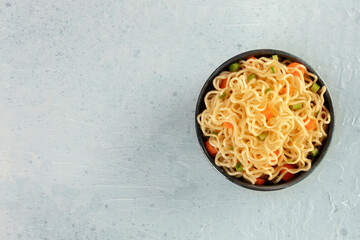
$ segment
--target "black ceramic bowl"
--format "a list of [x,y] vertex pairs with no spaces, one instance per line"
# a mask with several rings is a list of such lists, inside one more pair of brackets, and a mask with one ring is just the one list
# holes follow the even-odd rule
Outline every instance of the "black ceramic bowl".
[[231,58],[219,66],[210,76],[205,83],[201,91],[197,102],[195,114],[195,121],[197,136],[199,142],[205,154],[214,167],[229,180],[234,183],[243,187],[254,190],[266,191],[279,190],[293,185],[299,182],[309,175],[315,168],[323,158],[329,146],[332,137],[334,125],[334,111],[328,88],[324,95],[325,105],[329,110],[331,117],[331,121],[327,129],[327,137],[324,139],[323,144],[319,150],[320,154],[312,161],[312,166],[310,170],[306,172],[300,172],[296,174],[294,178],[289,181],[285,182],[282,181],[277,184],[261,185],[254,185],[241,178],[237,178],[226,174],[225,170],[215,164],[214,158],[207,151],[205,145],[206,139],[203,135],[199,125],[197,122],[196,117],[205,109],[204,98],[207,93],[214,88],[212,84],[213,79],[223,71],[228,70],[229,65],[233,63],[253,56],[257,58],[264,56],[265,57],[270,57],[275,54],[278,55],[280,61],[287,59],[298,62],[306,66],[308,70],[318,76],[318,83],[321,87],[325,85],[320,75],[308,64],[303,60],[289,53],[283,51],[268,49],[259,49],[242,53]]

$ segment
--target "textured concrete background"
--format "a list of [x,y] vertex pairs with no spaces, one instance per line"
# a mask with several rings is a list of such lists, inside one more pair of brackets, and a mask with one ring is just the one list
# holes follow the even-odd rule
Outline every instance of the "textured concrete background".
[[[360,43],[360,1],[315,1],[311,0],[301,1],[272,0],[268,1],[167,1],[59,1],[51,0],[23,1],[0,0],[0,239],[221,239],[360,239],[359,141],[360,129]],[[288,51],[308,61],[324,78],[333,99],[337,119],[333,141],[324,161],[307,179],[288,189],[275,192],[257,192],[241,188],[229,182],[212,167],[201,151],[196,139],[194,124],[194,110],[197,97],[204,82],[216,67],[229,58],[241,52],[258,48],[273,48]]]

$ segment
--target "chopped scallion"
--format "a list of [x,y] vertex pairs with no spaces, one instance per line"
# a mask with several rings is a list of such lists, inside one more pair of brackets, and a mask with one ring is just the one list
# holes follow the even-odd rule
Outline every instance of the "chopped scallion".
[[298,104],[291,105],[291,109],[294,110],[301,109],[302,107],[302,103],[296,103]]
[[243,171],[243,166],[239,161],[235,167],[236,171],[241,172]]
[[212,130],[211,134],[216,135],[217,135],[217,132],[213,131]]
[[218,97],[220,98],[224,98],[226,96],[226,92],[225,92]]
[[272,65],[271,69],[274,74],[275,72],[275,70],[273,66]]
[[320,89],[320,86],[316,83],[314,83],[310,90],[315,93]]
[[268,134],[263,132],[264,133],[261,133],[258,137],[258,139],[262,141],[266,139],[265,138],[269,135]]
[[269,88],[265,90],[265,94],[273,89]]
[[234,147],[232,146],[230,146],[230,150],[234,150]]
[[247,81],[249,81],[255,78],[256,78],[256,74],[254,73],[253,73],[249,75],[247,79]]
[[274,60],[278,61],[279,59],[278,60],[278,55],[272,55],[273,60]]
[[318,117],[320,111],[319,110],[316,114],[316,117]]
[[319,154],[319,150],[316,148],[315,148],[309,153],[314,157],[315,157]]
[[238,63],[234,63],[230,65],[229,68],[230,72],[234,72],[238,70],[239,68],[239,64]]

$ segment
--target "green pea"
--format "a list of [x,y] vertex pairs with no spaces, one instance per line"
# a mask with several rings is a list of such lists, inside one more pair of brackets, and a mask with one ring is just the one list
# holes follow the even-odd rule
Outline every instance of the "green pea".
[[235,167],[236,171],[241,172],[243,171],[243,166],[239,161]]
[[238,63],[234,63],[230,65],[229,68],[230,71],[233,72],[237,71],[239,68],[239,64]]

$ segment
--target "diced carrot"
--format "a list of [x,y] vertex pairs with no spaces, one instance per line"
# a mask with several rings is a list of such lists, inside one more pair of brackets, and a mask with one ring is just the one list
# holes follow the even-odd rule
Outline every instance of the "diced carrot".
[[223,79],[220,85],[220,89],[221,87],[222,89],[226,87],[227,82],[227,78],[225,79]]
[[279,156],[279,150],[275,150],[277,151],[274,151],[274,153],[277,157],[278,155],[278,160],[280,160],[281,156]]
[[316,126],[316,121],[313,119],[312,118],[306,126],[305,124],[305,128],[308,130],[313,130]]
[[233,124],[229,122],[224,122],[223,125],[224,127],[229,129],[233,128]]
[[210,155],[215,156],[217,154],[217,150],[210,144],[209,139],[205,142],[205,144],[206,148]]
[[[279,151],[277,150],[275,150],[274,153],[277,157],[278,155],[278,162],[280,160],[281,156],[279,156]],[[276,162],[276,160],[272,160],[272,162]],[[270,153],[269,156],[271,155]]]
[[261,178],[257,178],[256,182],[254,183],[257,185],[262,185],[267,181],[265,179]]
[[[286,67],[291,68],[295,68],[300,64],[296,62],[294,62],[290,64]],[[290,73],[294,76],[296,76],[300,78],[300,75],[298,71],[291,71],[290,69]],[[297,68],[302,72],[303,76],[305,72],[305,69],[302,67]]]
[[[296,175],[289,172],[287,172],[283,177],[282,179],[285,181],[289,181],[291,179]],[[295,167],[293,165],[287,164],[283,166],[286,167],[288,169],[295,169]],[[282,172],[287,171],[283,169],[279,172],[284,173]]]
[[269,119],[273,117],[274,116],[273,111],[268,105],[261,113],[265,115],[266,119]]
[[[249,63],[254,63],[254,60],[258,59],[257,58],[253,56],[248,58],[247,57],[247,61],[251,62]],[[258,66],[256,63],[255,67],[258,68]]]
[[[286,94],[287,92],[287,88],[285,87],[280,90],[280,94]],[[289,86],[289,93],[290,95],[293,91],[292,87]]]

